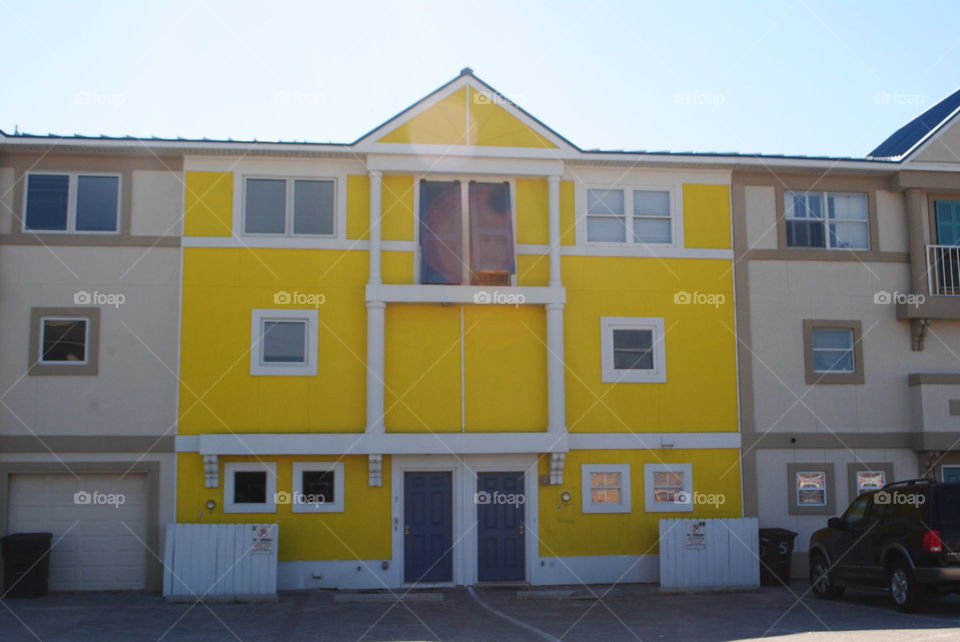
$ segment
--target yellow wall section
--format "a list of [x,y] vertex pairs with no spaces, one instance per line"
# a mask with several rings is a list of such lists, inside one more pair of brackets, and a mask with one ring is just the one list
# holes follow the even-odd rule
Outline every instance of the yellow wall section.
[[516,179],[516,185],[516,242],[522,244],[549,244],[548,197],[548,186],[546,180]]
[[370,197],[369,179],[368,175],[347,175],[347,216],[346,231],[348,239],[369,239],[370,214]]
[[[736,431],[738,426],[734,322],[731,261],[724,260],[563,256],[562,267],[567,294],[565,313],[565,356],[568,367],[566,381],[568,428],[575,432],[678,431]],[[666,383],[601,383],[600,318],[605,316],[662,317],[665,325]],[[675,296],[680,292],[723,295],[724,301],[721,306],[675,303]]]
[[415,184],[413,176],[395,175],[384,175],[381,193],[382,220],[381,227],[381,235],[384,240],[413,241],[414,237],[414,214],[413,209]]
[[[279,524],[279,544],[278,557],[280,561],[317,560],[375,560],[391,558],[390,456],[383,457],[383,487],[368,486],[367,456],[344,456],[344,513],[293,514],[291,505],[278,505],[275,514],[223,513],[223,463],[233,461],[256,462],[254,457],[220,457],[220,483],[217,489],[205,489],[202,458],[197,453],[179,453],[178,458],[177,522],[186,523],[228,523],[275,522]],[[292,462],[337,461],[336,457],[284,456],[261,456],[263,462],[277,462],[277,492],[292,492]],[[217,501],[217,509],[208,512],[204,504],[211,499]]]
[[459,432],[461,424],[461,380],[460,307],[433,305],[391,305],[386,309],[385,424],[389,432]]
[[466,87],[453,93],[383,136],[377,142],[384,143],[407,143],[461,145],[466,144]]
[[542,431],[546,429],[546,348],[545,311],[539,306],[472,305],[464,307],[466,420],[467,430],[481,432],[512,431]]
[[184,236],[231,236],[233,212],[233,172],[210,172],[186,171]]
[[731,227],[729,186],[725,185],[684,184],[683,191],[684,241],[687,248],[706,248],[727,249],[731,248]]
[[530,147],[539,148],[557,148],[555,144],[525,124],[487,96],[470,87],[469,93],[470,131],[470,144],[485,146]]
[[381,255],[381,274],[383,282],[389,284],[413,284],[414,258],[414,254],[410,252],[383,251]]
[[519,286],[547,286],[549,283],[549,256],[545,254],[520,254],[516,256],[517,262],[517,282]]
[[562,181],[560,187],[560,223],[561,245],[576,245],[576,240],[575,187],[573,181]]
[[[603,555],[658,554],[659,518],[720,518],[741,516],[739,449],[669,450],[639,450],[572,450],[566,456],[563,486],[540,486],[540,554],[546,556]],[[706,504],[695,505],[693,512],[671,513],[645,513],[644,508],[644,464],[692,463],[693,491],[724,496],[724,503],[717,508]],[[582,513],[581,468],[582,464],[630,464],[632,513]],[[541,475],[549,473],[548,456],[540,459],[539,471]],[[573,497],[569,503],[562,502],[560,494],[569,491]]]
[[[366,349],[364,291],[368,253],[323,250],[185,248],[184,252],[180,411],[180,434],[211,432],[361,432],[365,422],[365,370],[363,362]],[[319,306],[318,369],[316,377],[250,376],[251,312],[255,308],[285,309],[273,299],[277,291],[324,294],[326,301]]]

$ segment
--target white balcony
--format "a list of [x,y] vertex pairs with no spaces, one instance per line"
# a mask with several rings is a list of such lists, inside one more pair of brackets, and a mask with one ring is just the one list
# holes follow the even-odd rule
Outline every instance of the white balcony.
[[926,249],[927,271],[929,292],[930,296],[943,296],[960,297],[960,246],[934,245],[928,245]]

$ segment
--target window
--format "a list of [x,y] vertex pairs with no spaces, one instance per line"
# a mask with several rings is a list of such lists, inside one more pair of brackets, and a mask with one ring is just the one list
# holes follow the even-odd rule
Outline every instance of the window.
[[851,528],[860,528],[866,525],[871,500],[871,496],[863,496],[857,498],[848,508],[842,517],[845,524]]
[[229,462],[224,465],[224,513],[273,513],[276,509],[276,464],[268,462]]
[[803,507],[807,506],[818,507],[827,505],[827,486],[826,473],[822,471],[802,471],[795,474],[795,485],[797,496],[797,505]]
[[97,233],[113,233],[118,232],[120,179],[119,175],[30,173],[26,180],[26,189],[24,227],[25,231]]
[[608,383],[627,383],[666,382],[663,322],[663,318],[623,317],[601,317],[602,381]]
[[587,240],[593,242],[668,244],[673,243],[673,223],[671,215],[671,192],[666,190],[628,189],[587,189]]
[[834,470],[834,465],[827,463],[796,463],[787,465],[787,489],[789,514],[794,515],[812,514],[817,515],[835,515]]
[[582,484],[582,512],[587,513],[631,513],[630,472],[630,466],[626,464],[616,464],[598,465],[589,464],[581,466]]
[[878,490],[884,486],[887,482],[885,471],[856,471],[856,493],[859,495],[872,490]]
[[252,318],[251,355],[251,375],[300,376],[316,376],[317,359],[318,312],[314,310],[292,309],[294,310],[254,310]]
[[420,283],[429,284],[510,285],[516,271],[511,197],[509,182],[424,181],[420,183],[420,215],[419,226],[421,259]]
[[245,182],[244,217],[244,233],[252,234],[333,236],[334,232],[334,211],[335,185],[333,180],[273,178],[247,178]]
[[941,482],[955,482],[960,481],[960,466],[956,465],[943,465],[941,468]]
[[304,462],[293,464],[293,494],[291,499],[293,512],[344,512],[344,462]]
[[864,378],[861,349],[861,323],[856,321],[803,320],[806,367],[806,384],[863,383]]
[[798,248],[853,249],[869,249],[868,203],[866,194],[853,193],[805,192],[786,191],[784,195],[787,238],[787,247]]
[[645,493],[645,512],[689,512],[693,511],[692,492],[692,464],[645,464],[644,469]]
[[849,498],[854,498],[866,492],[878,490],[891,480],[895,478],[893,472],[893,462],[873,462],[855,461],[847,464],[848,486]]
[[97,374],[97,348],[99,329],[99,308],[32,308],[31,313],[31,331],[29,355],[29,374],[34,375],[86,375]]

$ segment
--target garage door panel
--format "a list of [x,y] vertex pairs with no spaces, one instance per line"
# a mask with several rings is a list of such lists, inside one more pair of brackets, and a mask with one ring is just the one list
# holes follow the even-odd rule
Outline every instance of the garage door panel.
[[[53,532],[55,541],[50,558],[50,590],[85,590],[144,589],[147,553],[142,542],[147,540],[148,498],[146,476],[141,474],[117,475],[19,474],[11,476],[10,493],[9,532]],[[74,502],[77,492],[90,501]]]

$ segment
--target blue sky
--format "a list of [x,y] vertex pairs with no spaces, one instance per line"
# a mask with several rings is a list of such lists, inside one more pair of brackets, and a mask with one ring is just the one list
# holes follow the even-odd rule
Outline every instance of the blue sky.
[[960,32],[956,30],[960,8],[956,2],[664,2],[566,1],[310,2],[61,2],[6,0],[0,7],[0,58],[6,62],[0,104],[0,130],[41,133],[350,142],[470,66],[478,76],[583,148],[715,151],[862,156],[897,128],[959,87]]

